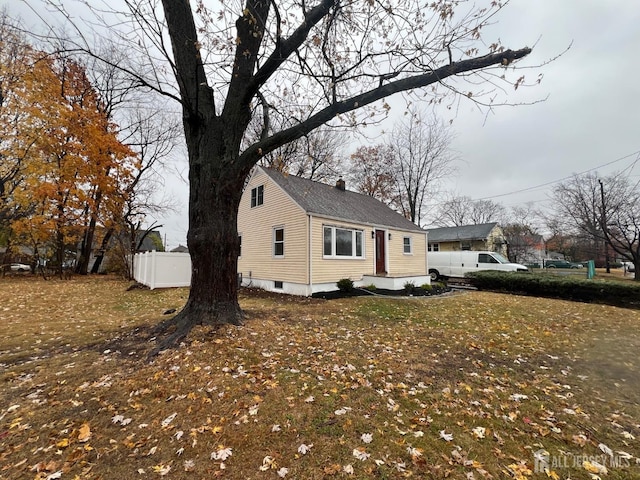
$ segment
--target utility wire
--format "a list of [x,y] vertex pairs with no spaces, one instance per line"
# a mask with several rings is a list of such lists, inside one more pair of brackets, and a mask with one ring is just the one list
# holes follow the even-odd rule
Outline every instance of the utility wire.
[[561,182],[599,169],[616,163],[636,155],[636,158],[632,164],[628,168],[632,168],[640,159],[640,150],[639,150],[609,162],[578,173],[567,176],[557,180],[547,182],[542,184],[506,193],[490,196],[479,198],[474,200],[484,200],[502,197],[524,192],[533,190]]

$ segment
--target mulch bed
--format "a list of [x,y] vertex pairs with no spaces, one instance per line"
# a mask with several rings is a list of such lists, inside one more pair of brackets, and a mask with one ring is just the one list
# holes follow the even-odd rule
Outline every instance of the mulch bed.
[[355,288],[350,291],[344,291],[338,290],[323,292],[317,292],[312,295],[313,298],[320,298],[329,300],[363,296],[370,296],[374,295],[381,296],[406,297],[431,296],[440,295],[448,292],[452,290],[447,286],[443,287],[438,287],[434,286],[430,291],[417,287],[413,288],[411,292],[409,292],[405,289],[398,290],[378,289],[371,291],[360,288]]

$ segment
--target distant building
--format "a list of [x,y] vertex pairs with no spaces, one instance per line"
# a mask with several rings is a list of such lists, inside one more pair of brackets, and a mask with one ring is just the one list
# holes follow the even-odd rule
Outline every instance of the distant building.
[[480,251],[486,250],[496,252],[506,256],[507,254],[507,243],[502,230],[496,222],[483,224],[458,226],[454,227],[443,227],[431,229],[427,229],[428,235],[428,251],[463,251],[467,250]]

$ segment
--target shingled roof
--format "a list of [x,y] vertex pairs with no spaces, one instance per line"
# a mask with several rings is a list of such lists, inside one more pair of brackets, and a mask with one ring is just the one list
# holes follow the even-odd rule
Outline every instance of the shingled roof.
[[484,240],[488,238],[492,230],[497,226],[497,222],[483,224],[458,226],[456,227],[444,227],[431,229],[427,229],[429,242],[432,243],[461,240],[467,241],[478,240]]
[[267,175],[279,186],[302,208],[308,213],[344,221],[375,226],[389,227],[401,230],[425,232],[425,231],[373,197],[348,190],[343,190],[334,186],[305,179],[291,175],[285,175],[273,169],[260,168]]

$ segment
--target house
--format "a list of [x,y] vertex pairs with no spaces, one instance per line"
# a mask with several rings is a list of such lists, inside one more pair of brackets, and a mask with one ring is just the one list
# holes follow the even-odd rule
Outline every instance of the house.
[[454,227],[444,227],[431,229],[427,229],[429,237],[428,251],[455,251],[470,250],[479,251],[484,250],[496,252],[506,256],[507,254],[507,243],[502,230],[496,222],[483,224],[458,226]]
[[267,290],[308,296],[315,292],[337,290],[336,281],[349,277],[356,286],[374,285],[378,288],[400,290],[408,282],[420,285],[430,282],[426,264],[427,235],[425,231],[372,197],[347,190],[344,181],[340,179],[335,186],[319,183],[258,166],[250,179],[241,199],[238,216],[238,233],[240,241],[240,255],[238,259],[238,272],[242,275],[242,285],[259,287]]

